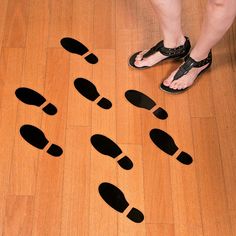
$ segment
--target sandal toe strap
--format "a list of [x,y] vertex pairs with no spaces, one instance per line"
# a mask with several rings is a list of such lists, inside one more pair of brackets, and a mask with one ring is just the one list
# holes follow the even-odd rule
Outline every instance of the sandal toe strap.
[[190,57],[188,57],[188,58],[182,66],[181,65],[174,77],[173,80],[176,80],[180,78],[184,75],[188,73],[194,66],[195,68],[196,62],[196,61]]
[[154,54],[159,51],[160,51],[161,48],[165,46],[164,45],[163,40],[158,43],[144,54],[143,57],[144,58],[148,57]]
[[207,64],[212,62],[212,55],[211,51],[210,51],[207,58],[204,59],[200,61],[196,61],[192,58],[189,55],[185,57],[185,63],[181,66],[180,67],[174,77],[173,80],[176,80],[180,78],[184,75],[188,73],[193,67],[198,68],[207,65]]

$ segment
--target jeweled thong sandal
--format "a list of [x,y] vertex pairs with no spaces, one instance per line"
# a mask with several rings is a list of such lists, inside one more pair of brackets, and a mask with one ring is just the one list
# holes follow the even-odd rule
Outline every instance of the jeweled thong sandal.
[[[185,57],[185,63],[182,65],[180,67],[175,75],[172,81],[180,79],[183,75],[187,74],[192,68],[199,68],[208,64],[208,66],[199,73],[195,79],[195,80],[204,72],[211,66],[212,62],[212,55],[211,51],[210,51],[207,58],[204,59],[200,61],[196,61],[192,58],[189,55]],[[182,89],[178,90],[179,89],[173,89],[167,86],[166,87],[163,83],[160,85],[160,89],[166,92],[174,94],[178,94],[183,92],[192,86]]]
[[146,66],[138,67],[134,65],[136,57],[141,51],[137,52],[130,57],[129,61],[129,65],[134,68],[139,69],[145,69],[150,68],[156,65],[165,60],[170,59],[180,59],[185,57],[189,53],[191,46],[190,42],[188,37],[184,36],[186,40],[184,44],[178,47],[174,48],[168,48],[164,47],[164,42],[163,40],[158,43],[144,54],[142,58],[146,58],[154,54],[159,51],[162,55],[166,56],[168,57],[164,59],[151,66]]

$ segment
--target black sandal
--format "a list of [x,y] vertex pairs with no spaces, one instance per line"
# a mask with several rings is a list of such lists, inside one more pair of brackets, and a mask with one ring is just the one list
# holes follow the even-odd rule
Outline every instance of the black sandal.
[[[182,65],[180,67],[174,77],[173,81],[176,80],[180,79],[183,75],[187,74],[193,67],[198,68],[207,65],[209,62],[209,65],[198,74],[196,78],[198,77],[211,66],[212,62],[212,52],[210,51],[207,58],[204,59],[200,61],[196,61],[192,58],[189,55],[185,57],[185,63]],[[178,94],[183,92],[192,86],[182,89],[178,90],[179,89],[173,89],[167,86],[166,87],[163,83],[160,85],[160,89],[166,92],[174,94]]]
[[129,61],[129,65],[134,68],[139,69],[145,69],[150,68],[156,65],[165,60],[170,59],[179,59],[183,58],[187,56],[190,50],[191,46],[190,42],[188,37],[185,36],[186,40],[184,44],[178,47],[174,48],[168,48],[164,47],[164,42],[163,40],[158,43],[147,52],[143,55],[143,58],[146,58],[154,54],[159,51],[162,54],[168,57],[155,64],[151,66],[148,66],[138,67],[134,65],[136,57],[141,51],[137,52],[130,57]]

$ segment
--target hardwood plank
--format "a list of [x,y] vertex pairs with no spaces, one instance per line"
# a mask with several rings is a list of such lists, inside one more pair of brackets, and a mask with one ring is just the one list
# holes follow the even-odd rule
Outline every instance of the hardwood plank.
[[91,132],[90,127],[80,127],[76,128],[75,127],[67,129],[65,152],[66,151],[65,159],[64,174],[63,194],[62,213],[62,220],[61,235],[89,235],[89,200],[90,194],[89,190],[90,184],[90,145],[91,147],[90,138],[90,134]]
[[176,160],[174,159],[178,156],[169,157],[167,154],[165,158],[169,158],[170,164],[171,185],[173,204],[173,211],[175,227],[175,235],[203,235],[200,200],[199,195],[199,190],[197,180],[197,174],[195,164],[196,155],[193,148],[194,142],[192,136],[193,134],[191,122],[188,98],[187,92],[175,97],[167,94],[165,96],[166,107],[168,107],[169,116],[167,122],[167,127],[166,132],[171,135],[179,149],[179,151],[184,151],[190,154],[193,159],[193,163],[190,165],[184,165]]
[[147,235],[150,236],[162,235],[165,236],[173,236],[175,235],[174,230],[174,225],[172,224],[146,224],[147,231]]
[[126,214],[119,214],[118,219],[118,235],[146,235],[145,219],[144,196],[143,173],[143,166],[142,149],[141,145],[127,144],[129,145],[122,145],[121,147],[124,153],[132,160],[134,165],[132,169],[127,171],[120,168],[118,170],[118,184],[121,188],[126,198],[130,205],[126,212],[128,213],[131,208],[133,207],[139,210],[143,213],[144,217],[144,221],[138,224],[131,221],[125,216]]
[[94,37],[93,42],[94,40],[94,48],[97,49],[114,49],[115,47],[115,0],[105,0],[101,1],[97,0],[94,0],[94,8],[93,12],[94,18],[94,27],[93,31]]
[[146,0],[141,0],[137,1],[137,18],[138,32],[137,39],[139,46],[138,50],[141,51],[139,50],[149,49],[162,39],[162,38],[159,26],[158,18],[153,7],[152,6],[150,1]]
[[29,14],[28,10],[29,10],[28,6],[29,0],[13,1],[15,0],[8,0],[8,5],[6,18],[5,23],[4,32],[3,47],[25,47],[26,38],[27,32],[28,14]]
[[71,34],[72,20],[72,0],[52,0],[48,2],[48,6],[50,13],[49,22],[49,30],[48,47],[60,47],[60,40],[64,37],[66,37]]
[[[31,51],[37,51],[37,54],[41,53],[40,52],[40,51],[44,51],[44,53],[47,46],[49,33],[49,20],[50,13],[48,10],[48,0],[30,0],[29,9],[28,30],[27,32],[26,47],[31,49]],[[36,63],[30,63],[33,65]]]
[[17,101],[14,94],[15,90],[15,87],[19,86],[22,76],[22,67],[24,55],[24,49],[14,49],[4,48],[1,55],[0,60],[0,84],[1,82],[0,91],[0,140],[1,144],[0,149],[1,156],[0,161],[0,227],[0,234],[4,233],[3,232],[3,222],[5,214],[5,209],[6,197],[8,189],[10,172],[12,165],[12,151],[14,143],[14,138],[16,134],[17,105]]
[[[236,154],[234,142],[236,136],[235,121],[235,105],[236,84],[234,74],[236,66],[235,53],[235,23],[217,46],[213,50],[214,60],[212,69],[201,78],[192,89],[182,95],[172,96],[159,90],[159,85],[181,62],[168,62],[148,70],[140,71],[128,67],[127,60],[132,53],[150,47],[162,39],[157,15],[148,0],[111,0],[100,1],[64,0],[57,1],[39,0],[23,0],[19,1],[5,0],[1,3],[0,16],[0,152],[3,158],[0,159],[0,235],[171,235],[179,236],[224,235],[236,235],[235,158]],[[106,204],[99,194],[98,187],[102,182],[112,183],[122,190],[131,206],[138,208],[144,213],[145,221],[140,224],[135,224],[126,217],[127,210],[124,214],[118,213]],[[195,161],[189,166],[184,166],[158,149],[150,140],[149,133],[152,128],[160,128],[171,135],[180,149],[189,152]],[[123,170],[114,159],[101,154],[92,147],[90,140],[91,134],[103,134],[115,141],[134,162],[134,168],[129,171]],[[19,134],[20,127],[27,123],[32,124],[43,130],[49,141],[62,147],[64,152],[61,157],[55,158],[46,153],[35,148],[23,140]],[[184,32],[189,36],[193,46],[199,34],[206,1],[202,0],[193,2],[183,1],[182,19]],[[39,107],[25,105],[14,96],[15,89],[21,86],[30,87],[43,95],[47,100],[57,106],[59,112],[54,116],[48,116]],[[135,107],[126,100],[124,93],[130,89],[136,89],[148,95],[168,112],[169,116],[167,120],[157,120],[150,111]],[[109,110],[100,109],[97,104],[86,99],[74,88],[73,81],[79,77],[83,77],[93,82],[100,94],[112,101],[113,107]],[[72,37],[84,43],[99,59],[98,65],[91,65],[80,56],[69,53],[61,47],[59,40],[64,37]]]
[[[229,210],[236,211],[236,194],[235,185],[236,177],[235,173],[236,163],[235,159],[236,153],[235,142],[234,142],[236,135],[235,121],[236,119],[236,104],[235,100],[236,88],[233,74],[234,74],[232,57],[230,54],[229,48],[225,48],[224,45],[228,43],[228,39],[229,38],[225,37],[215,50],[215,69],[216,70],[212,71],[214,78],[214,86],[212,89],[213,93],[217,125],[219,137],[219,141],[223,171],[224,178],[226,189],[226,193],[229,206]],[[235,227],[234,229],[233,234],[236,234]],[[222,54],[225,54],[224,59],[222,58]]]
[[230,213],[231,222],[232,228],[232,235],[234,235],[236,231],[236,211],[234,210],[233,209]]
[[116,107],[117,105],[117,124],[122,124],[122,129],[117,129],[117,139],[120,143],[124,143],[141,144],[141,129],[139,128],[141,125],[141,121],[140,110],[136,108],[127,101],[124,95],[127,90],[132,89],[139,90],[139,72],[131,69],[128,65],[128,59],[130,55],[135,52],[137,45],[137,1],[131,1],[124,0],[120,1],[116,1],[116,96],[118,97]]
[[[47,52],[46,50],[48,33],[48,27],[47,2],[46,0],[41,1],[35,0],[31,0],[29,8],[29,16],[28,31],[26,45],[22,79],[19,87],[27,87],[36,91],[44,96],[44,89],[46,68]],[[9,194],[24,195],[33,195],[35,191],[37,169],[39,154],[38,150],[28,144],[20,137],[19,132],[20,127],[25,124],[33,124],[39,128],[41,125],[42,116],[46,115],[39,107],[26,105],[19,101],[17,120],[16,122],[17,130],[17,134],[15,137],[15,143],[13,151],[13,163],[10,180],[9,189]],[[46,96],[47,102],[55,103],[55,101],[50,101]],[[24,155],[22,155],[22,150],[24,150]]]
[[193,118],[192,121],[194,143],[195,161],[200,198],[202,216],[202,220],[204,235],[233,235],[232,232],[229,214],[228,210],[228,203],[225,186],[224,178],[222,170],[221,155],[219,147],[218,133],[216,124],[215,119],[211,118]]
[[[236,134],[235,124],[236,114],[236,106],[235,97],[236,91],[234,87],[234,83],[233,72],[230,62],[230,58],[228,57],[221,58],[221,53],[223,53],[224,47],[224,42],[221,42],[216,50],[216,60],[215,62],[216,66],[213,72],[215,82],[215,86],[212,88],[213,92],[215,108],[216,112],[216,119],[219,133],[219,137],[222,159],[222,163],[224,168],[224,172],[228,193],[230,208],[234,210],[236,205],[235,188],[235,183],[236,177],[234,171],[236,164],[235,159],[233,158],[236,154],[236,150],[234,141]],[[221,78],[224,77],[224,80]]]
[[[19,102],[17,113],[16,128],[17,126],[13,151],[13,160],[10,179],[9,190],[9,194],[24,195],[33,195],[35,191],[36,177],[39,154],[39,151],[32,146],[31,146],[20,136],[19,131],[22,125],[28,124],[32,124],[37,127],[41,127],[42,116],[47,116],[42,110],[42,108],[27,105],[20,101]],[[16,89],[19,87],[25,87],[30,88],[36,91],[42,95],[46,98],[48,102],[55,103],[55,100],[50,101],[44,93],[45,74],[46,56],[46,50],[36,50],[32,48],[26,48],[25,53],[25,57],[23,69],[23,74],[20,86],[14,88]]]
[[128,55],[131,55],[134,50],[132,45],[135,40],[137,34],[136,30],[119,30],[117,34],[116,55],[116,96],[118,97],[116,105],[117,107],[117,125],[121,125],[123,129],[117,129],[117,140],[122,143],[126,143],[141,144],[141,117],[139,108],[135,107],[126,100],[125,95],[125,91],[132,89],[139,90],[139,72],[129,68],[127,63],[128,59]]
[[[169,161],[165,154],[162,153],[152,142],[149,136],[149,132],[154,128],[166,129],[166,120],[160,120],[155,117],[150,111],[142,110],[142,116],[141,114],[142,124],[141,128],[142,130],[142,153],[144,161],[143,163],[144,171],[144,179],[145,201],[146,223],[166,223],[173,224],[173,206],[171,193],[170,170]],[[163,77],[163,70],[161,66],[157,68],[148,70],[140,72],[140,88],[142,92],[143,92],[155,101],[157,105],[153,110],[157,109],[159,106],[166,109],[164,97],[164,94],[158,90],[159,79]],[[170,112],[167,110],[168,114]]]
[[4,227],[4,235],[14,236],[15,235],[31,235],[32,231],[33,216],[34,198],[35,197],[29,196],[21,196],[9,195],[11,196],[7,196],[6,203],[6,213]]
[[43,117],[41,129],[43,130],[48,138],[49,142],[59,145],[64,151],[64,153],[59,157],[53,157],[45,152],[50,145],[47,146],[44,152],[41,151],[38,166],[37,181],[35,197],[34,222],[33,229],[33,235],[60,235],[61,222],[62,198],[63,175],[65,152],[65,141],[66,129],[68,94],[69,60],[69,56],[64,54],[63,49],[48,49],[48,60],[46,73],[45,96],[51,101],[55,101],[58,111],[55,117],[51,117],[47,116]]
[[[101,235],[105,234],[117,236],[117,217],[118,213],[105,203],[99,194],[98,189],[99,185],[104,182],[108,182],[117,185],[117,164],[114,159],[103,155],[99,153],[91,146],[91,168],[90,175],[91,173],[90,198],[90,208],[89,231],[91,235]],[[116,142],[116,118],[115,82],[114,77],[115,79],[115,55],[114,50],[96,50],[99,54],[101,59],[101,63],[97,64],[93,71],[93,81],[101,95],[109,99],[113,105],[111,109],[107,110],[102,109],[94,103],[92,105],[92,135],[97,134],[102,134]]]
[[[81,57],[77,55],[71,55],[70,66],[70,75],[69,92],[70,90],[68,101],[68,119],[67,126],[89,126],[91,123],[91,104],[86,101],[83,96],[79,95],[77,91],[74,86],[74,80],[79,77],[89,79],[87,80],[92,80],[93,74],[93,67],[97,65],[90,64],[85,60]],[[93,1],[84,1],[82,5],[80,1],[73,1],[72,30],[72,37],[78,40],[82,43],[87,46],[92,53],[93,50]],[[79,116],[76,111],[81,111]],[[100,60],[99,55],[97,55],[99,60]]]
[[1,3],[0,16],[0,53],[1,51],[3,39],[5,33],[4,28],[6,18],[7,10],[8,1],[4,1]]
[[[137,0],[130,1],[128,0],[116,0],[116,32],[122,29],[132,30],[137,28],[137,20],[138,22],[137,13]],[[119,43],[119,40],[118,41]]]

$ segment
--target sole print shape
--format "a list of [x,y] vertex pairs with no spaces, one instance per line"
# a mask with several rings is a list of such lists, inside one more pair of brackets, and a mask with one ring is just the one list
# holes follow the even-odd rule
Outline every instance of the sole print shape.
[[[93,83],[86,79],[82,78],[78,78],[74,81],[74,85],[78,92],[86,98],[91,101],[93,101],[97,100],[100,96],[99,92],[98,92],[96,87]],[[97,105],[104,109],[109,109],[112,107],[112,103],[106,98],[102,97],[102,99],[101,97],[97,103]]]
[[[20,129],[20,133],[21,135],[24,139],[26,141],[33,146],[39,149],[41,149],[43,150],[49,142],[42,131],[36,127],[31,125],[25,124],[27,125],[23,125]],[[50,144],[52,145],[48,148],[47,153],[53,156],[57,157],[61,155],[62,155],[63,151],[62,148],[55,144]]]
[[[68,37],[64,37],[66,38],[62,38],[60,42],[62,47],[66,50],[70,52],[70,53],[77,54],[81,56],[82,56],[88,53],[89,51],[89,49],[83,44],[75,39]],[[87,54],[84,58],[88,63],[92,64],[96,64],[98,61],[98,59],[96,55],[92,53]]]
[[[150,137],[154,144],[163,151],[167,154],[173,156],[179,149],[175,143],[173,139],[170,135],[163,131],[159,129],[152,129],[150,132]],[[181,151],[181,152],[177,157],[176,159],[183,164],[188,165],[190,165],[193,161],[192,157],[187,153],[183,151]]]
[[[129,205],[122,191],[114,185],[113,184],[104,182],[105,183],[100,184],[98,189],[100,194],[100,195],[107,204],[114,209],[119,212],[122,213],[126,210]],[[133,207],[126,216],[132,221],[136,223],[140,223],[144,220],[144,216],[142,212],[137,209]]]
[[[90,141],[94,148],[99,152],[104,155],[106,155],[115,159],[116,158],[122,154],[122,151],[116,143],[110,139],[103,135],[100,134],[96,134],[92,136]],[[123,169],[128,170],[132,169],[133,165],[133,164],[129,157],[125,156],[121,157],[123,158],[119,158],[119,159],[117,162]]]
[[[40,107],[44,104],[45,104],[46,100],[42,95],[35,91],[29,88],[23,87],[16,89],[15,94],[18,99],[22,102],[29,105],[33,105],[39,107]],[[57,109],[53,104],[49,103],[47,103],[47,104],[43,106],[42,110],[47,114],[50,115],[54,115],[57,113]]]
[[[149,110],[153,109],[157,104],[148,96],[141,92],[136,90],[127,90],[125,94],[126,99],[132,104],[137,107]],[[153,111],[154,116],[158,118],[163,120],[167,118],[168,116],[168,114],[163,108],[159,107]]]

